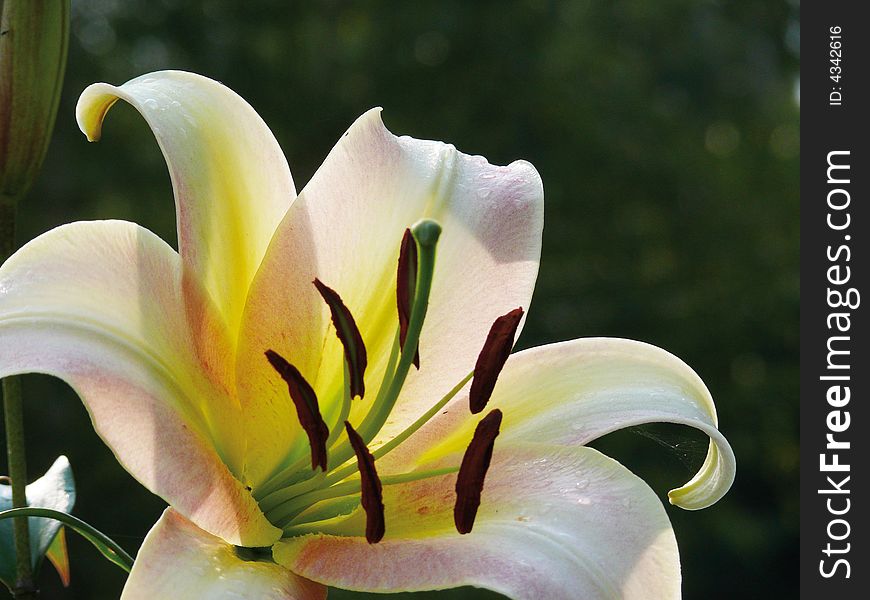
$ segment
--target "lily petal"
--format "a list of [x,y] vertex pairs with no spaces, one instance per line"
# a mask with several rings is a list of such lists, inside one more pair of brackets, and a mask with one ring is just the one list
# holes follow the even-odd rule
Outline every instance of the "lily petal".
[[232,545],[198,528],[171,508],[166,510],[146,537],[121,596],[122,600],[151,600],[155,598],[171,598],[175,600],[235,600],[239,598],[255,598],[263,600],[324,600],[327,592],[325,587],[298,576],[268,560],[242,560]]
[[270,130],[249,104],[227,87],[203,76],[181,71],[162,71],[141,76],[118,87],[103,83],[92,84],[82,93],[76,109],[79,126],[91,142],[100,138],[103,118],[118,98],[127,101],[143,115],[155,135],[168,165],[176,201],[179,249],[184,265],[201,280],[217,305],[232,332],[236,331],[250,284],[276,226],[295,196],[295,189],[285,157]]
[[[506,416],[501,440],[533,440],[562,445],[582,445],[618,429],[653,422],[668,422],[692,426],[706,433],[711,439],[705,462],[691,481],[669,493],[670,502],[686,509],[701,509],[715,503],[728,491],[735,477],[736,459],[725,437],[719,432],[715,406],[709,392],[700,377],[680,359],[660,348],[637,341],[612,338],[583,338],[522,351],[508,358],[488,407],[500,408]],[[425,460],[442,453],[461,449],[470,438],[473,425],[467,422],[467,391],[453,400],[445,414],[439,415],[384,460],[398,461]]]
[[[490,165],[483,157],[462,154],[449,144],[394,136],[384,126],[377,108],[361,116],[342,137],[281,222],[253,284],[243,320],[238,366],[239,394],[252,438],[269,422],[268,436],[251,443],[250,477],[255,481],[274,468],[287,453],[287,440],[300,433],[288,405],[270,380],[261,356],[270,346],[293,362],[314,386],[325,405],[342,397],[342,350],[334,335],[326,336],[329,318],[310,283],[316,276],[338,292],[357,322],[369,354],[368,382],[379,384],[399,325],[396,307],[396,267],[404,231],[424,216],[438,221],[442,227],[431,297],[419,347],[421,370],[410,373],[404,391],[382,435],[390,436],[413,421],[471,370],[495,318],[518,306],[528,307],[538,269],[543,215],[543,194],[540,176],[529,163],[518,161],[504,167]],[[367,411],[367,403],[355,403],[353,411]],[[360,412],[351,412],[351,422],[359,422]]]
[[649,487],[617,462],[592,449],[497,443],[473,532],[461,537],[453,528],[452,509],[455,474],[384,488],[387,534],[379,544],[369,547],[363,537],[312,535],[282,540],[273,550],[276,561],[303,576],[322,583],[348,589],[382,592],[427,590],[469,585],[488,588],[517,599],[662,599],[680,597],[680,566],[675,538],[663,506]]
[[[206,530],[244,545],[265,545],[277,539],[278,531],[268,523],[249,493],[225,466],[241,463],[242,444],[230,434],[240,411],[228,391],[221,356],[227,343],[207,310],[196,315],[187,311],[181,297],[205,294],[190,282],[184,282],[178,254],[155,235],[135,224],[119,221],[78,222],[56,228],[28,243],[0,267],[0,378],[17,373],[38,372],[60,377],[73,387],[86,405],[96,430],[126,469],[138,480]],[[215,352],[202,355],[190,340],[196,336]]]

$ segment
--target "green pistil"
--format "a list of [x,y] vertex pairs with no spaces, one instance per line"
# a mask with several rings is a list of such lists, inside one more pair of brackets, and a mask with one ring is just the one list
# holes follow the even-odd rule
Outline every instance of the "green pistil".
[[[317,490],[301,495],[273,510],[266,513],[267,519],[278,527],[287,527],[295,517],[299,515],[317,502],[342,497],[360,495],[360,480],[352,480],[329,487]],[[380,478],[381,484],[385,486],[411,482],[415,481],[454,473],[458,471],[458,467],[453,466],[439,469],[385,476]]]

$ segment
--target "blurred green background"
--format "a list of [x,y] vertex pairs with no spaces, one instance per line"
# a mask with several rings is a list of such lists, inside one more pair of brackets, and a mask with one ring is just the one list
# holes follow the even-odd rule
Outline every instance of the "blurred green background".
[[[40,181],[21,210],[21,241],[67,221],[111,217],[137,221],[174,243],[174,213],[168,173],[145,123],[126,105],[112,111],[101,144],[87,144],[75,125],[74,106],[81,89],[95,81],[119,83],[150,70],[173,68],[192,70],[223,81],[249,101],[271,127],[285,151],[300,190],[352,120],[370,106],[383,105],[385,123],[396,133],[446,141],[500,165],[521,157],[533,162],[543,177],[547,202],[543,257],[534,303],[519,347],[584,336],[623,336],[651,342],[678,354],[698,371],[716,397],[722,427],[738,456],[738,478],[728,497],[710,509],[689,513],[667,506],[681,548],[685,598],[795,597],[797,590],[798,514],[797,365],[798,275],[799,33],[797,1],[603,0],[450,1],[426,2],[75,0],[67,77],[55,134]],[[25,380],[30,473],[41,474],[59,452],[70,456],[80,493],[75,512],[135,551],[164,506],[122,470],[92,431],[83,407],[65,384],[33,375]],[[707,440],[684,428],[659,426],[619,432],[596,444],[645,478],[666,502],[666,490],[683,483],[702,462]],[[72,535],[72,588],[63,591],[49,568],[41,576],[44,598],[116,598],[125,577]],[[468,589],[449,592],[399,595],[410,598],[497,598],[495,594]],[[331,598],[363,598],[344,591]]]

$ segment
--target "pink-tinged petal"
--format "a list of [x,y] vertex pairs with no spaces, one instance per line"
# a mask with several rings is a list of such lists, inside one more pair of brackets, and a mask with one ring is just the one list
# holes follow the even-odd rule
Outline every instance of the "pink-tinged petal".
[[[178,254],[152,233],[132,223],[117,221],[78,222],[59,227],[31,241],[0,267],[0,378],[16,373],[39,372],[59,377],[72,386],[86,405],[96,430],[126,468],[137,480],[205,529],[235,543],[259,545],[271,543],[279,535],[229,468],[239,470],[244,447],[237,431],[239,408],[227,389],[226,358],[220,358],[227,344],[194,284],[184,280]],[[182,296],[201,299],[185,305]],[[196,303],[201,312],[187,310]]]
[[270,130],[249,104],[222,84],[196,74],[178,71],[162,71],[141,76],[117,87],[103,83],[93,84],[82,93],[77,108],[78,124],[89,140],[99,140],[104,116],[118,99],[126,100],[143,115],[153,132],[167,162],[176,200],[179,246],[184,266],[202,281],[223,315],[231,332],[236,332],[249,286],[276,226],[295,196],[295,189],[285,157]]
[[[706,433],[711,439],[705,462],[692,480],[668,494],[672,503],[686,509],[701,509],[715,503],[728,491],[735,477],[736,459],[728,442],[719,431],[714,401],[700,377],[680,359],[657,347],[637,341],[612,338],[583,338],[519,352],[508,359],[488,406],[501,409],[507,417],[501,438],[506,441],[532,440],[561,445],[582,445],[618,429],[653,422],[665,422],[689,425]],[[445,412],[434,419],[385,459],[400,464],[415,460],[426,460],[439,453],[456,451],[468,443],[473,425],[467,422],[467,391],[453,400]]]
[[[472,369],[494,319],[517,306],[528,307],[538,269],[543,215],[543,196],[541,178],[530,164],[519,160],[505,167],[491,165],[482,157],[462,154],[449,144],[394,136],[383,125],[378,108],[361,116],[342,137],[281,222],[254,281],[243,320],[238,366],[239,392],[252,437],[249,475],[255,482],[272,470],[287,454],[288,441],[299,436],[299,427],[261,357],[263,350],[270,347],[285,356],[314,384],[327,412],[341,398],[343,377],[342,346],[328,330],[329,316],[310,283],[316,276],[339,293],[356,321],[368,351],[367,387],[374,389],[379,385],[399,325],[396,303],[397,267],[404,230],[423,217],[434,219],[442,225],[429,308],[419,347],[420,370],[413,370],[384,434],[389,436],[417,418]],[[357,422],[369,403],[355,403],[350,421]],[[279,424],[266,435],[257,433],[266,422]]]
[[149,600],[160,599],[185,600],[237,600],[241,599],[262,600],[324,600],[327,594],[325,587],[298,576],[267,559],[243,560],[232,545],[200,529],[172,509],[167,509],[148,534],[137,556],[131,573],[121,596],[122,600]]
[[649,487],[617,462],[589,448],[554,447],[543,445],[510,445],[498,440],[483,491],[482,500],[472,533],[460,536],[453,527],[454,474],[385,488],[386,535],[380,543],[369,547],[363,537],[315,534],[282,540],[274,548],[275,559],[300,575],[331,586],[376,592],[413,591],[470,585],[492,589],[515,599],[658,599],[680,598],[680,565],[675,538],[663,506]]

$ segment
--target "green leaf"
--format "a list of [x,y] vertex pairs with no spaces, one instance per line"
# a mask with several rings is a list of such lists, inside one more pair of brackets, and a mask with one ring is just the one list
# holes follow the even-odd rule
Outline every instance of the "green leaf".
[[54,520],[65,525],[70,529],[80,534],[87,540],[107,559],[129,573],[133,565],[133,558],[119,545],[110,538],[89,524],[67,513],[45,508],[29,508],[18,508],[0,511],[0,522],[20,516],[41,517]]
[[[64,456],[60,456],[43,476],[25,487],[28,507],[39,507],[65,512],[72,509],[75,499],[75,487],[71,468],[68,459]],[[29,521],[31,556],[34,573],[38,571],[43,558],[60,530],[62,524],[52,519],[31,517]],[[0,520],[0,580],[12,589],[16,581],[15,563],[15,555],[12,520]],[[0,512],[12,508],[11,487],[5,484],[0,484]]]

